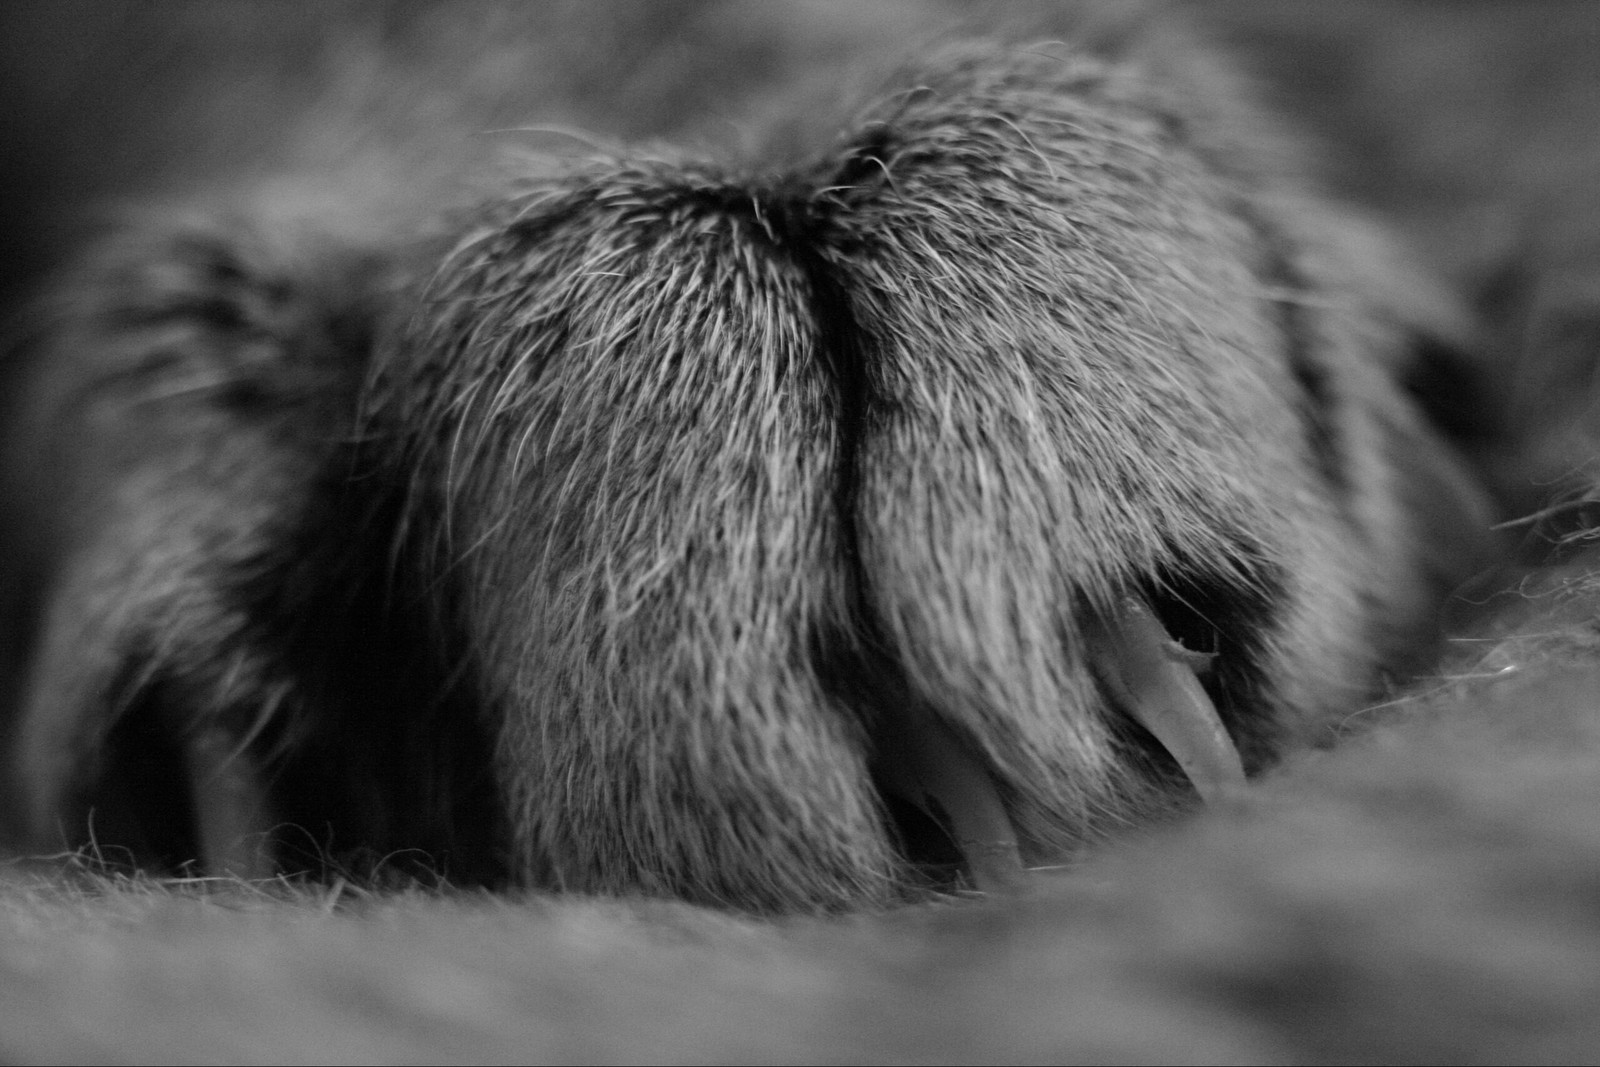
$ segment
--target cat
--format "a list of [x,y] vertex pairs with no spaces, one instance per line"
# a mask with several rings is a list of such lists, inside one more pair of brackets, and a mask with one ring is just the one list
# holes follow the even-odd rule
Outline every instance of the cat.
[[[193,10],[179,20],[76,13],[140,77],[83,198],[135,193],[141,206],[81,240],[11,224],[55,263],[22,307],[6,370],[0,701],[6,711],[6,831],[11,851],[92,851],[165,872],[656,898],[759,915],[860,913],[982,891],[987,904],[905,910],[880,921],[864,950],[967,944],[974,960],[949,972],[957,1000],[981,987],[1002,948],[1030,936],[1060,953],[1122,930],[1114,956],[1144,959],[1116,915],[1163,915],[1192,891],[1135,889],[1185,856],[1200,907],[1270,939],[1272,867],[1299,870],[1299,852],[1242,835],[1277,802],[1356,841],[1367,766],[1416,787],[1480,764],[1433,752],[1446,720],[1515,754],[1490,712],[1584,682],[1584,593],[1527,596],[1568,576],[1542,564],[1508,601],[1526,559],[1493,522],[1528,510],[1529,433],[1484,432],[1493,399],[1450,410],[1494,322],[1461,282],[1319,187],[1317,157],[1256,101],[1225,55],[1167,9],[1095,8],[997,28],[986,16],[897,7],[480,8],[481,22],[439,6]],[[1197,971],[1170,979],[1192,1001],[1259,1014],[1293,1031],[1286,969],[1328,960],[1302,939],[1256,961],[1241,937],[1197,916]],[[775,949],[773,980],[850,933],[727,919]],[[1074,1036],[1002,1009],[1011,1048],[1108,1048],[1081,1018]],[[623,912],[719,944],[720,919],[666,905]],[[961,1015],[944,1053],[1004,1043]],[[617,921],[599,905],[545,905],[554,924]],[[745,1038],[776,1027],[759,992],[735,1014]],[[71,19],[28,8],[10,17],[48,39]],[[1534,633],[1563,665],[1523,682]],[[732,147],[706,101],[741,100]],[[1130,891],[1124,904],[1084,888],[1097,877]]]

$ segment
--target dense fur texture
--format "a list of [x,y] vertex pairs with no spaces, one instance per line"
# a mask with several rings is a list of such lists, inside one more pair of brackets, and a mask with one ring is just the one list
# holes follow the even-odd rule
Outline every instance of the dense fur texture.
[[[786,168],[625,158],[486,180],[479,205],[366,234],[341,223],[370,209],[363,174],[289,176],[290,216],[267,194],[126,230],[87,257],[40,326],[21,433],[57,487],[23,486],[42,528],[70,524],[25,599],[42,605],[13,717],[24,848],[86,842],[131,849],[140,862],[217,864],[205,841],[283,826],[330,849],[419,850],[461,877],[789,910],[888,902],[915,883],[918,855],[896,840],[885,764],[919,731],[941,730],[978,755],[1033,865],[1064,862],[1085,842],[1174,806],[1188,790],[1174,763],[1113,705],[1093,669],[1094,625],[1131,594],[1214,663],[1211,693],[1250,771],[1371,697],[1448,587],[1465,573],[1434,532],[1486,523],[1384,369],[1406,338],[1386,307],[1365,304],[1350,263],[1255,116],[1181,39],[1131,26],[1099,47],[1031,42],[949,46],[913,63],[814,161]],[[213,830],[201,799],[144,798],[161,763],[175,782],[227,776],[242,809]]]
[[[1568,914],[1594,863],[1549,863],[1561,826],[1540,822],[1507,857],[1472,837],[1516,805],[1473,777],[1491,748],[1556,792],[1592,781],[1589,597],[1577,565],[1469,614],[1459,590],[1492,591],[1490,508],[1528,506],[1574,420],[1537,431],[1519,405],[1460,406],[1509,329],[1490,298],[1458,305],[1370,223],[1315,191],[1302,150],[1259,111],[1205,44],[1164,13],[1105,14],[971,36],[916,8],[845,20],[866,41],[937,28],[894,67],[822,44],[836,15],[788,27],[795,70],[860,72],[856,88],[819,94],[782,64],[735,87],[749,105],[742,149],[539,151],[504,160],[478,131],[552,115],[634,136],[627,88],[597,91],[563,35],[638,49],[670,15],[726,34],[703,54],[732,57],[777,37],[754,7],[669,11],[491,9],[472,27],[436,8],[348,8],[336,31],[367,62],[268,76],[283,113],[244,134],[179,92],[180,114],[214,136],[158,207],[71,252],[23,314],[8,377],[0,579],[9,841],[23,854],[84,847],[158,872],[309,873],[357,880],[419,872],[460,885],[664,897],[767,913],[873,908],[967,885],[976,874],[948,795],[922,796],[902,753],[943,745],[990,783],[1029,865],[1076,872],[1033,876],[1020,899],[797,927],[624,905],[370,903],[377,915],[423,914],[467,939],[594,937],[618,947],[547,965],[531,1031],[445,1048],[467,1055],[699,1058],[781,1048],[783,1056],[1358,1057],[1395,1049],[1407,1025],[1354,1025],[1374,969],[1348,962],[1368,942],[1409,974],[1429,952],[1394,945],[1349,878],[1409,846],[1447,872],[1455,917],[1542,955],[1532,922],[1593,940]],[[1200,828],[1117,853],[1102,842],[1193,808],[1182,761],[1136,723],[1101,662],[1129,597],[1210,666],[1205,689],[1254,778],[1288,759],[1293,773],[1227,803]],[[1542,1017],[1552,1056],[1592,1038],[1568,1008],[1594,992],[1581,966],[1558,994],[1506,1013],[1509,1034]],[[1132,1009],[1053,1012],[1056,993],[1113,977],[1103,998],[1158,1015],[1148,1043],[1130,1037]],[[834,982],[851,998],[894,996],[893,1025],[863,1024],[806,982]],[[650,1018],[694,1018],[710,993],[735,999],[726,1020],[649,1043]],[[1453,590],[1471,645],[1440,661],[1438,621]],[[1398,843],[1368,814],[1394,792],[1417,834]],[[358,959],[341,973],[399,1012],[397,987]],[[678,964],[713,968],[708,993],[655,991]],[[1422,1057],[1515,1046],[1454,1043],[1444,1024],[1411,1050]],[[1552,349],[1566,382],[1593,364],[1532,329],[1519,342]],[[1361,932],[1332,950],[1292,930],[1329,930],[1348,914]],[[1418,670],[1446,681],[1362,711]],[[659,101],[652,131],[693,142],[680,114]],[[1303,753],[1380,722],[1327,764]],[[598,1032],[561,1018],[568,999],[610,1019]],[[1445,979],[1434,1015],[1478,1010]],[[1445,817],[1407,798],[1433,788],[1458,807]],[[289,997],[315,950],[263,992]],[[390,1057],[381,1028],[344,1055]],[[1460,297],[1469,268],[1431,250]],[[1534,886],[1508,918],[1501,881]],[[201,16],[157,37],[218,34]],[[778,955],[746,973],[740,943]],[[48,40],[49,16],[12,16]],[[1195,887],[1148,890],[1177,870]],[[712,59],[673,55],[687,78]]]
[[1374,366],[1390,336],[1335,304],[1349,266],[1320,264],[1314,235],[1300,240],[1249,182],[1272,182],[1218,132],[1210,145],[1147,82],[1139,57],[1096,58],[1019,45],[968,47],[923,62],[820,163],[798,174],[746,176],[707,165],[615,162],[539,180],[492,201],[430,276],[417,321],[380,345],[360,431],[378,468],[409,484],[400,520],[418,597],[447,605],[429,630],[460,641],[439,651],[490,723],[513,830],[513,869],[531,884],[658,893],[776,908],[884,901],[903,880],[871,774],[896,718],[935,717],[993,767],[1030,860],[1046,864],[1184,790],[1119,724],[1089,669],[1083,620],[1136,588],[1217,661],[1217,695],[1251,768],[1371,692],[1387,633],[1414,630],[1441,590],[1418,588],[1439,552],[1407,505],[1440,500],[1443,465]]

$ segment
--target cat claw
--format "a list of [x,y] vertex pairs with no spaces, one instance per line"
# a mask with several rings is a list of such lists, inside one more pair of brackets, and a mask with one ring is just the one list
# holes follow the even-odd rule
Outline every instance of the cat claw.
[[186,740],[185,754],[195,818],[200,869],[208,876],[254,880],[270,877],[275,869],[266,842],[271,829],[265,786],[252,761],[227,732],[214,728],[201,730]]
[[1209,669],[1215,654],[1193,652],[1176,642],[1140,597],[1124,596],[1113,615],[1101,618],[1089,629],[1091,668],[1119,709],[1141,724],[1172,755],[1204,802],[1212,805],[1244,785],[1245,779],[1240,756],[1213,703],[1200,684],[1197,675]]
[[[1126,595],[1113,615],[1098,619],[1088,630],[1091,668],[1118,708],[1140,723],[1171,754],[1206,804],[1215,804],[1245,785],[1245,778],[1239,753],[1198,677],[1210,670],[1216,655],[1187,649],[1173,639],[1142,599]],[[927,713],[913,722],[901,720],[892,732],[894,758],[888,772],[895,791],[948,828],[974,886],[985,893],[1015,890],[1026,877],[1015,832],[992,776],[981,761],[935,716]]]

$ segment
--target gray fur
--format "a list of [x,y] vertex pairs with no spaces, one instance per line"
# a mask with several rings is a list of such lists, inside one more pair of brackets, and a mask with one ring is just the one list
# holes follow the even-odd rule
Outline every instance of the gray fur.
[[[780,176],[689,163],[607,163],[515,184],[472,216],[455,248],[428,275],[413,321],[380,350],[363,434],[408,489],[405,554],[456,617],[438,622],[481,692],[514,830],[513,870],[536,886],[656,893],[782,909],[887,900],[906,881],[869,774],[883,718],[906,710],[940,718],[996,768],[1033,863],[1061,863],[1085,841],[1172,807],[1187,789],[1128,750],[1083,655],[1082,620],[1130,588],[1181,599],[1188,588],[1237,589],[1213,605],[1234,632],[1204,635],[1223,655],[1226,710],[1255,768],[1376,692],[1386,628],[1415,633],[1443,590],[1417,583],[1440,554],[1407,507],[1448,497],[1448,465],[1379,370],[1397,338],[1357,296],[1351,273],[1296,210],[1304,200],[1289,178],[1191,133],[1184,86],[1151,86],[1137,57],[1094,58],[1062,45],[1020,44],[953,49],[906,72],[820,162]],[[1291,358],[1317,366],[1326,396],[1302,398]],[[1464,490],[1454,520],[1482,524]]]
[[938,884],[900,839],[883,784],[899,731],[935,720],[994,776],[1032,865],[1060,865],[1111,833],[1189,808],[1193,794],[1164,753],[1107,702],[1085,653],[1084,629],[1128,592],[1151,600],[1176,634],[1219,658],[1212,689],[1250,771],[1331,736],[1331,726],[1427,651],[1437,602],[1475,563],[1483,505],[1390,375],[1407,340],[1405,298],[1363,286],[1343,219],[1298,177],[1293,149],[1180,31],[1135,20],[1077,43],[1008,39],[933,48],[841,114],[832,140],[717,162],[654,150],[517,164],[422,167],[412,189],[395,180],[420,149],[361,140],[326,168],[236,184],[184,220],[132,223],[90,252],[45,302],[10,443],[19,547],[55,527],[37,574],[11,579],[16,656],[9,753],[18,848],[103,840],[150,864],[183,863],[183,790],[145,800],[147,777],[189,777],[215,731],[259,779],[263,863],[293,871],[297,834],[325,861],[415,851],[457,880],[672,897],[770,912],[886,904]]
[[[969,11],[980,43],[944,44],[931,6],[699,3],[444,6],[149,5],[2,4],[0,298],[14,315],[0,367],[0,832],[40,869],[8,863],[0,889],[0,1051],[16,1060],[871,1060],[1592,1062],[1598,1047],[1600,840],[1592,484],[1594,85],[1592,5],[1210,4],[1203,17],[1254,29],[1279,68],[1258,95],[1180,23],[1113,5],[1086,22],[1052,7],[1020,37]],[[1173,765],[1100,697],[1079,638],[1129,585],[1223,667],[1211,684],[1253,770],[1248,790],[1201,813]],[[993,765],[1033,861],[1071,860],[1002,898],[876,906],[965,884],[945,856],[913,857],[884,779],[898,740],[940,722]],[[1476,480],[1492,491],[1534,566],[1450,590],[1485,548]],[[1257,95],[1332,133],[1341,150],[1318,160],[1249,103]],[[209,864],[248,879],[127,877],[126,866],[191,875],[202,837],[259,826]],[[1319,194],[1306,173],[1330,177],[1385,214],[1377,227]],[[74,209],[109,193],[141,206],[80,234]],[[1442,296],[1383,230],[1407,230],[1453,290]],[[1454,394],[1452,374],[1477,368],[1496,386]],[[775,920],[729,910],[855,912]]]

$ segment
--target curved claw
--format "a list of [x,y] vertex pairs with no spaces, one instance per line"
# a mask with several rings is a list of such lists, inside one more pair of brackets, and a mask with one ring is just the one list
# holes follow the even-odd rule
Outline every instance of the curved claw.
[[269,877],[275,872],[265,844],[272,826],[267,812],[266,791],[252,762],[223,730],[202,730],[186,740],[185,751],[202,871],[211,876],[225,875],[249,880]]
[[[1144,726],[1166,748],[1207,803],[1214,803],[1246,782],[1239,754],[1197,676],[1209,668],[1213,655],[1188,650],[1174,640],[1143,601],[1127,595],[1112,616],[1099,618],[1087,627],[1092,669],[1120,708]],[[973,881],[980,890],[994,892],[1015,889],[1025,877],[1016,835],[993,780],[979,758],[963,746],[935,714],[901,711],[890,723],[886,770],[897,792],[949,827]]]
[[985,892],[1002,892],[1017,888],[1023,882],[1024,870],[1015,833],[992,778],[977,757],[970,753],[931,712],[918,715],[914,723],[902,712],[892,731],[892,747],[888,767],[895,790],[935,820],[946,823],[976,888]]
[[1172,755],[1204,801],[1213,803],[1245,782],[1241,759],[1213,704],[1197,680],[1196,672],[1208,666],[1211,657],[1182,648],[1139,597],[1125,596],[1112,617],[1099,619],[1090,631],[1091,667],[1120,708],[1146,728]]

